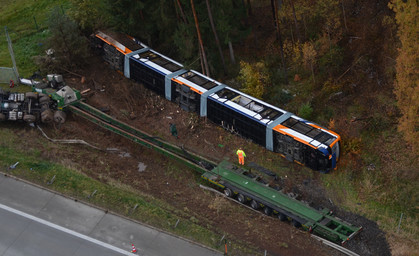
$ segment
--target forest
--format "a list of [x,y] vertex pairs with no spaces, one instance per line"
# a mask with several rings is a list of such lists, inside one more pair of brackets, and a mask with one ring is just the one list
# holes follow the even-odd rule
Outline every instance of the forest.
[[[262,100],[329,128],[342,137],[342,154],[338,169],[327,175],[307,174],[319,181],[329,196],[347,211],[358,214],[376,222],[379,228],[384,231],[392,255],[415,255],[419,249],[419,138],[419,49],[418,1],[408,0],[180,0],[163,1],[95,0],[68,0],[53,8],[52,1],[45,1],[48,11],[44,17],[35,19],[36,27],[12,27],[19,22],[15,16],[36,8],[27,2],[21,11],[11,11],[12,5],[0,7],[1,12],[11,14],[2,16],[0,24],[8,27],[15,45],[17,65],[22,67],[21,73],[29,75],[38,68],[43,72],[70,70],[80,74],[87,68],[92,57],[88,39],[95,31],[105,30],[122,32],[136,38],[161,53],[199,72]],[[8,66],[7,48],[1,45],[0,66]],[[55,62],[45,61],[44,50],[54,48]],[[29,38],[28,42],[42,42],[42,47],[34,49],[22,41]],[[30,59],[23,57],[25,53],[31,55]]]

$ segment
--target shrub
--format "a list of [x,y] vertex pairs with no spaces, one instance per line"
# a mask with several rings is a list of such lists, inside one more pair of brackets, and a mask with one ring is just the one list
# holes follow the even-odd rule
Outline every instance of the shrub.
[[299,107],[298,115],[303,118],[306,119],[310,119],[311,117],[311,113],[312,115],[313,111],[312,107],[310,103],[306,103],[302,105],[301,105],[300,109]]

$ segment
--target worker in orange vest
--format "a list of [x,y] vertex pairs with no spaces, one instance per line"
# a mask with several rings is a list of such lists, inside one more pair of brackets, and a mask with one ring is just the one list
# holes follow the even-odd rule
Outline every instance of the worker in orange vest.
[[239,164],[244,165],[244,159],[246,156],[245,152],[240,148],[239,148],[236,153],[238,155],[239,163]]

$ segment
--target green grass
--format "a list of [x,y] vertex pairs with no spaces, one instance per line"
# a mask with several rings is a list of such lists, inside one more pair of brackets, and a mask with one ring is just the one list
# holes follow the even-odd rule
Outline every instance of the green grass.
[[0,7],[0,67],[11,67],[12,63],[8,49],[3,27],[7,26],[9,34],[13,44],[13,48],[20,76],[26,77],[32,74],[37,68],[31,58],[36,55],[43,54],[44,46],[44,40],[48,37],[49,33],[47,27],[47,20],[54,6],[62,6],[61,10],[66,11],[69,7],[69,1],[66,0],[62,1],[46,0],[40,1],[22,0],[10,1],[0,0]]
[[[366,132],[363,133],[356,150],[360,156],[364,165],[361,169],[350,164],[343,166],[331,174],[322,176],[323,181],[333,200],[341,202],[342,206],[348,210],[365,216],[370,219],[375,220],[383,230],[402,239],[415,240],[419,239],[419,233],[418,210],[417,205],[419,193],[418,192],[417,175],[412,164],[412,156],[403,154],[405,146],[400,135],[394,130],[391,131],[391,139],[386,141],[389,131],[384,131],[374,136]],[[379,141],[383,151],[389,151],[387,157],[394,159],[384,161],[382,152],[377,150],[377,141]],[[399,220],[401,213],[405,216],[401,223],[399,232],[397,232]]]

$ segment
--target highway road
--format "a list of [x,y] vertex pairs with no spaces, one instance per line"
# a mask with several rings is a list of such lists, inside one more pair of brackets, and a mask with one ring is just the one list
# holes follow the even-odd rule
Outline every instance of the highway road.
[[[66,256],[99,255],[103,256],[136,255],[152,256],[157,255],[161,256],[194,255],[210,256],[223,255],[218,252],[192,242],[152,228],[83,204],[48,191],[8,177],[0,174],[0,256]],[[131,254],[131,244],[134,244],[138,251],[137,254]]]

